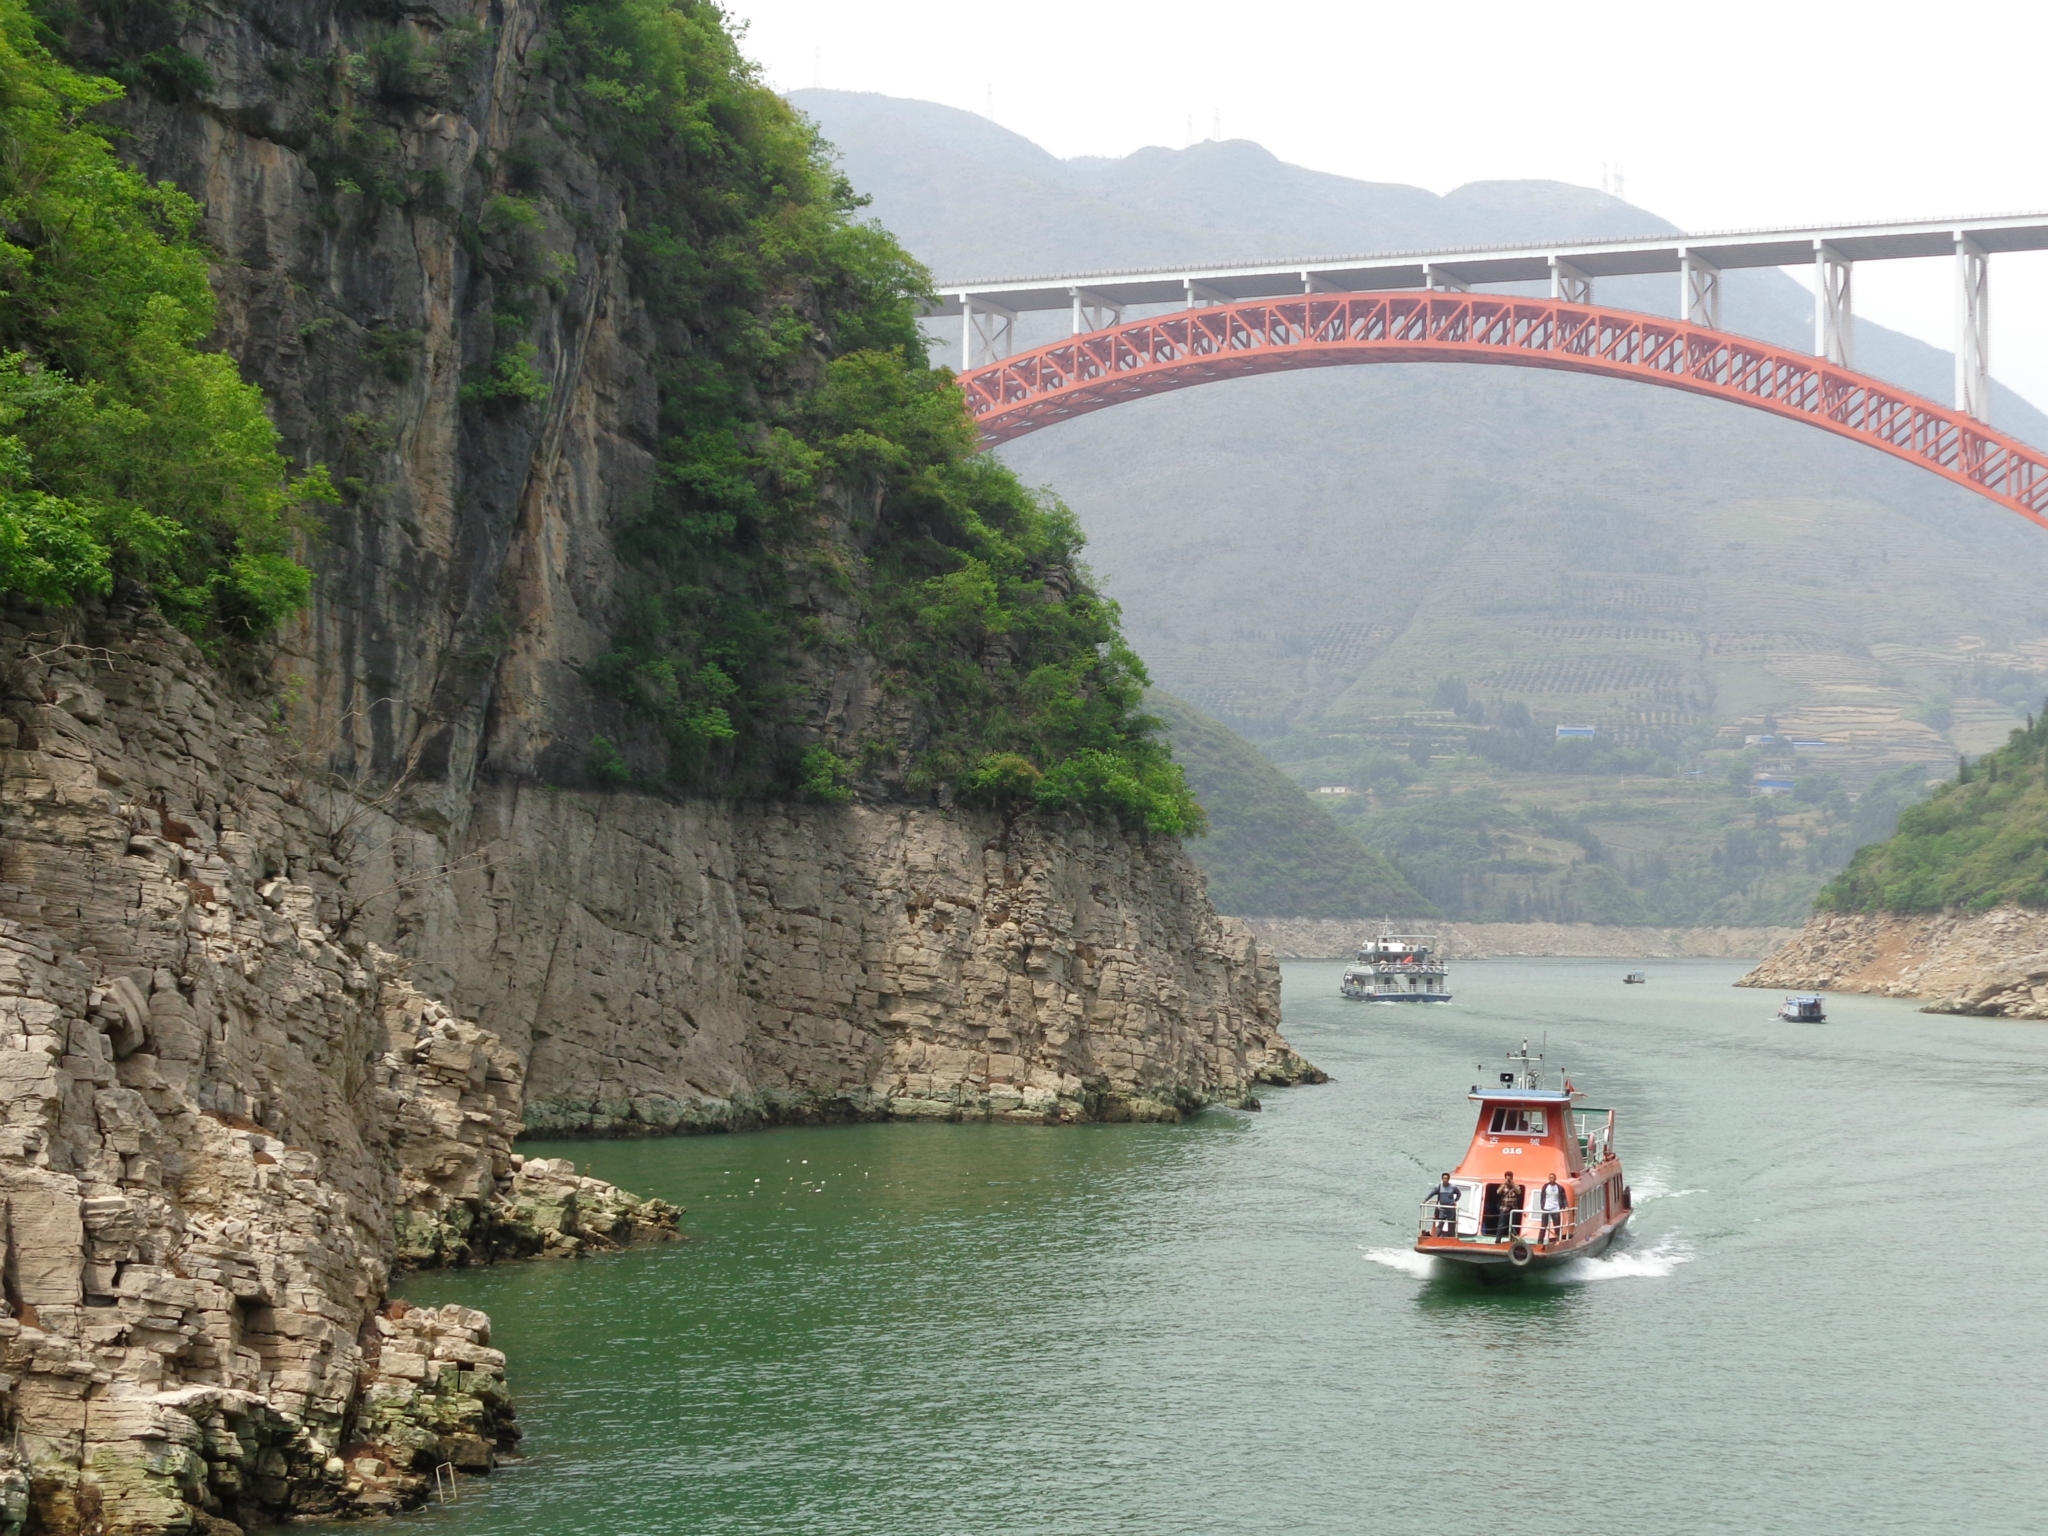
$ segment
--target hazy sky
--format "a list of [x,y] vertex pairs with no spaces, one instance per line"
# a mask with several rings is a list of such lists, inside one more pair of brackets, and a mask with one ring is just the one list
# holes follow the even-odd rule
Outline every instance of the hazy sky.
[[[1256,140],[1287,161],[1351,176],[1445,190],[1481,178],[1551,178],[1596,187],[1618,165],[1627,199],[1690,230],[2048,209],[2048,155],[2038,71],[2048,56],[2048,4],[1990,0],[1908,5],[1888,0],[1722,0],[1694,5],[1591,0],[1551,7],[1472,0],[1452,8],[1302,0],[1267,11],[1193,1],[1035,0],[1023,5],[964,5],[946,0],[735,0],[750,51],[779,90],[811,85],[921,98],[984,113],[1060,155],[1111,155],[1213,135]],[[1993,259],[1993,371],[2048,407],[2048,254]],[[1953,270],[1948,262],[1864,264],[1856,272],[1858,312],[1947,347],[1953,334]]]

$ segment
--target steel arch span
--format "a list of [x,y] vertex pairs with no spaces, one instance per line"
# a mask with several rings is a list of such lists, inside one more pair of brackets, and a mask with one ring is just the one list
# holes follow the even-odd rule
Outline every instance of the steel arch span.
[[1636,312],[1536,299],[1440,292],[1317,294],[1192,308],[1080,335],[967,371],[958,378],[988,446],[1127,400],[1228,379],[1309,367],[1408,362],[1457,362],[1556,369],[1645,382],[1735,402],[1816,426],[1931,470],[2048,529],[2048,456],[1963,414],[1835,364],[1719,330]]

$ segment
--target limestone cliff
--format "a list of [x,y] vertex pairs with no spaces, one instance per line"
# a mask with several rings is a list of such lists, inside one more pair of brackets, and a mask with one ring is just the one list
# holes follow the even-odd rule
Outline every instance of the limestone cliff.
[[[534,0],[381,9],[281,0],[202,8],[92,6],[68,15],[76,57],[199,61],[119,110],[133,158],[203,201],[227,346],[266,389],[294,453],[332,466],[346,499],[304,551],[318,577],[312,609],[269,650],[200,651],[124,596],[85,611],[0,618],[0,1356],[0,1530],[210,1531],[288,1515],[371,1511],[417,1500],[434,1466],[481,1469],[517,1432],[486,1317],[389,1301],[395,1266],[591,1247],[674,1229],[676,1212],[511,1150],[520,1129],[620,1134],[846,1117],[1159,1118],[1317,1075],[1279,1034],[1277,971],[1241,924],[1218,918],[1179,844],[1078,815],[962,807],[905,768],[938,724],[878,666],[851,577],[873,509],[844,494],[820,502],[817,560],[786,577],[809,649],[787,683],[790,740],[849,748],[856,803],[645,792],[592,775],[589,744],[601,732],[643,756],[649,729],[583,674],[622,622],[620,523],[653,474],[658,380],[693,343],[630,272],[622,189],[579,132],[578,100],[544,72],[551,12]],[[548,386],[516,408],[482,408],[464,386],[500,376],[514,322]],[[967,670],[998,676],[1017,659],[994,634]],[[1070,572],[1038,572],[1049,603],[1077,590]]]
[[[884,1112],[1043,1117],[1169,1113],[1306,1071],[1278,1034],[1278,976],[1241,926],[1215,916],[1199,874],[1172,840],[1146,840],[1087,820],[970,812],[908,782],[901,770],[932,722],[880,676],[846,579],[873,511],[841,496],[820,503],[821,557],[790,576],[788,598],[821,640],[792,681],[791,728],[803,741],[862,742],[863,801],[847,806],[681,798],[591,786],[585,762],[594,733],[628,745],[647,732],[579,670],[611,642],[627,588],[616,532],[653,473],[658,381],[690,340],[632,276],[625,188],[548,60],[550,13],[536,0],[439,0],[392,21],[324,0],[194,10],[178,38],[213,77],[198,100],[141,99],[126,109],[137,163],[198,195],[220,263],[224,338],[270,395],[288,440],[341,474],[350,498],[309,554],[319,573],[316,601],[269,668],[311,775],[340,795],[323,858],[352,933],[407,957],[422,988],[487,1026],[523,1060],[530,1127],[613,1133]],[[551,384],[538,409],[482,411],[462,399],[516,303]],[[549,212],[538,227],[494,235],[490,199],[512,193]],[[107,22],[73,39],[86,57],[125,36]],[[396,42],[417,67],[397,85],[380,68]],[[1008,664],[993,640],[983,670]]]
[[1926,1011],[2048,1019],[2048,913],[2007,906],[1972,914],[1817,913],[1793,939],[1770,955],[1739,984],[1748,986],[1935,998]]
[[206,1519],[333,1511],[417,1495],[420,1471],[442,1461],[475,1468],[512,1435],[501,1360],[486,1349],[487,1321],[436,1323],[430,1347],[384,1346],[427,1325],[377,1316],[394,1263],[496,1251],[568,1250],[646,1225],[672,1229],[675,1213],[612,1195],[594,1201],[602,1232],[582,1231],[574,1216],[581,1180],[514,1155],[524,1073],[518,1054],[411,986],[400,961],[336,933],[336,881],[319,870],[337,802],[303,779],[257,719],[223,699],[193,647],[140,612],[112,612],[102,636],[0,623],[0,1136],[4,1405],[13,1434],[0,1479],[55,1529],[178,1530]]

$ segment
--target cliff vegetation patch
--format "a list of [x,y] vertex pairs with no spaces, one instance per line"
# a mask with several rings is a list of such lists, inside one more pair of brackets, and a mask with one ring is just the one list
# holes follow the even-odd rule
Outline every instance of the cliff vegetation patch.
[[1820,893],[1814,905],[1822,911],[1920,913],[1954,909],[1981,911],[2005,904],[2048,908],[2048,713],[2011,732],[2007,743],[1975,761],[1962,761],[1955,781],[1938,787],[1930,799],[1901,813],[1897,834],[1888,841],[1860,849],[1847,868]]
[[[1156,833],[1195,832],[1202,815],[1142,703],[1145,671],[1121,637],[1116,610],[1076,574],[1081,535],[1072,514],[985,454],[949,372],[929,366],[916,316],[930,279],[883,229],[855,218],[860,205],[811,127],[762,84],[713,6],[690,0],[599,0],[559,11],[546,67],[626,182],[633,280],[664,335],[657,475],[621,533],[633,577],[626,624],[586,675],[632,704],[659,729],[669,779],[685,786],[793,790],[829,801],[850,794],[849,778],[787,738],[794,673],[803,654],[858,646],[883,663],[885,691],[909,706],[912,739],[841,743],[865,766],[909,752],[901,776],[912,790],[948,787],[1002,806],[1080,807]],[[796,599],[807,588],[840,591],[859,616],[855,632],[834,634]]]
[[324,470],[294,477],[256,387],[243,380],[233,358],[201,348],[215,321],[205,252],[193,235],[198,205],[168,184],[153,186],[119,162],[90,111],[121,94],[120,85],[73,71],[48,54],[19,0],[0,2],[0,305],[0,588],[58,605],[108,593],[119,579],[144,588],[179,626],[198,636],[261,633],[307,600],[311,576],[290,553],[301,508],[332,495]]

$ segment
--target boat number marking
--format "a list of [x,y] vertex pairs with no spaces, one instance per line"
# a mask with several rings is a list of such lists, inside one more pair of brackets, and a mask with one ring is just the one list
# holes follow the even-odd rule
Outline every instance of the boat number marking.
[[1511,1146],[1501,1149],[1504,1155],[1521,1155],[1525,1149],[1518,1146]]

